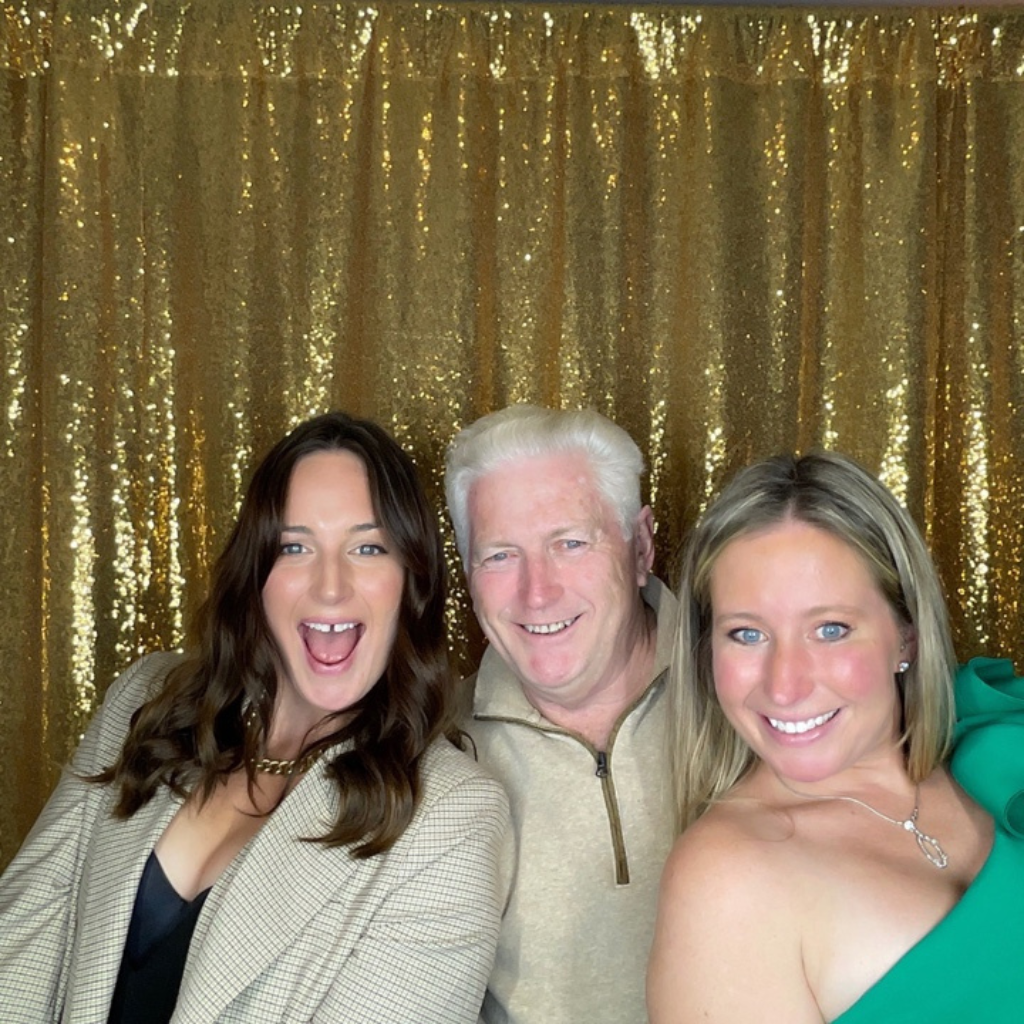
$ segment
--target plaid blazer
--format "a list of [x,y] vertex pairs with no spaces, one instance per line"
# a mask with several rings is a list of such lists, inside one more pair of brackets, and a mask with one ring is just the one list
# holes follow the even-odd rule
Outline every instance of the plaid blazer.
[[[336,807],[335,785],[319,770],[310,771],[215,884],[196,923],[173,1023],[335,1021],[350,1024],[452,1024],[475,1021],[493,959],[511,859],[507,800],[499,785],[447,742],[438,742],[424,758],[422,801],[407,831],[389,852],[362,861],[347,851],[300,840],[323,833]],[[0,882],[0,1019],[6,1024],[103,1024],[106,1020],[144,862],[181,803],[165,788],[126,822],[111,818],[112,788],[83,782],[75,775],[92,773],[112,763],[124,740],[132,712],[157,689],[177,656],[161,653],[138,661],[115,683],[57,789]]]

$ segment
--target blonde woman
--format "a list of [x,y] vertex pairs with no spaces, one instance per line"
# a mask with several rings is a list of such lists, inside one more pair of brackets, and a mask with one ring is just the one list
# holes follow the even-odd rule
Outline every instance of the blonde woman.
[[648,982],[651,1023],[783,1024],[1019,1021],[1024,1010],[1024,847],[1019,795],[1024,785],[1024,689],[1005,663],[978,661],[961,673],[958,696],[963,718],[954,738],[954,658],[939,583],[925,545],[909,516],[882,485],[848,458],[825,453],[771,459],[742,471],[708,510],[688,545],[681,585],[680,627],[670,679],[675,737],[672,745],[681,835],[665,867]]

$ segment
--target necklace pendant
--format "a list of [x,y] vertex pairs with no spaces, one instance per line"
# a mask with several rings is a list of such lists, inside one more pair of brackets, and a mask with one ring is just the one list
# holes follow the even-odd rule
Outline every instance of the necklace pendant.
[[940,869],[946,868],[948,864],[948,857],[939,844],[934,838],[924,833],[915,827],[913,831],[919,848],[924,856],[936,867]]
[[914,835],[917,844],[924,857],[937,868],[944,869],[948,864],[948,857],[937,840],[920,830],[917,824],[919,813],[919,784],[915,789],[915,804],[909,817],[903,821],[885,814],[859,798],[846,795],[818,798],[794,789],[779,776],[779,780],[783,787],[799,797],[812,800],[817,799],[843,801],[863,808],[879,818]]

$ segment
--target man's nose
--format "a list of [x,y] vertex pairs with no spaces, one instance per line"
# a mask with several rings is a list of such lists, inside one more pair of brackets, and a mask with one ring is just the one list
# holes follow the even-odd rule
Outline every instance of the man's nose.
[[521,588],[523,600],[529,607],[542,607],[550,604],[561,594],[562,588],[558,578],[558,571],[546,555],[524,557],[522,565]]

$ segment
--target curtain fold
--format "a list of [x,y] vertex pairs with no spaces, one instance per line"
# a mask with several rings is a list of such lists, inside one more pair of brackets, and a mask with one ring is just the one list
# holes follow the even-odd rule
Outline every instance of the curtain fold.
[[[1012,9],[800,9],[381,3],[135,2],[55,0],[4,4],[0,41],[0,396],[2,400],[0,652],[0,866],[12,856],[110,680],[142,651],[182,644],[254,460],[297,419],[334,406],[378,419],[412,451],[441,515],[442,451],[457,428],[509,401],[596,407],[628,428],[647,455],[661,573],[674,583],[676,550],[696,515],[732,471],[758,456],[823,444],[852,454],[883,477],[926,529],[948,592],[959,652],[1024,656],[1021,580],[1024,384],[1020,322],[1024,307],[1024,12]],[[464,668],[480,649],[450,538],[452,650]]]

